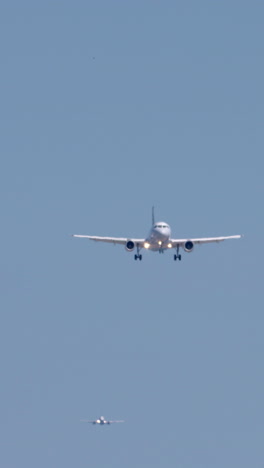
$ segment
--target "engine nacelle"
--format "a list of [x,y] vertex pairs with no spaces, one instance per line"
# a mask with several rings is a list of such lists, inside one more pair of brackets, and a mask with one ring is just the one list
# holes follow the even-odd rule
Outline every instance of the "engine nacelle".
[[135,246],[135,244],[132,240],[128,240],[125,245],[125,249],[130,252],[134,250]]
[[194,245],[192,241],[189,240],[185,242],[184,247],[185,252],[192,252],[193,248],[194,250]]

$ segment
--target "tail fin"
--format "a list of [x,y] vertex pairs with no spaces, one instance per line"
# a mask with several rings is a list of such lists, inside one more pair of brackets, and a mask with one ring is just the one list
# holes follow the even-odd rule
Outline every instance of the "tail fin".
[[152,225],[156,224],[155,223],[155,222],[154,207],[153,205],[152,210]]

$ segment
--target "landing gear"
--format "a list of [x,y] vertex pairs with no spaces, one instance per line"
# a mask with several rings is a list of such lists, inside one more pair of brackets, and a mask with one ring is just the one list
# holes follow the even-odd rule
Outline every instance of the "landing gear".
[[142,258],[142,255],[139,253],[140,251],[139,245],[137,245],[137,254],[134,255],[134,259],[137,260],[138,258],[141,262]]
[[181,255],[179,253],[179,245],[177,245],[176,252],[177,252],[174,256],[174,260],[175,262],[178,258],[180,262],[181,260]]
[[142,256],[140,253],[139,255],[135,254],[134,257],[135,260],[139,259],[141,261],[142,260]]

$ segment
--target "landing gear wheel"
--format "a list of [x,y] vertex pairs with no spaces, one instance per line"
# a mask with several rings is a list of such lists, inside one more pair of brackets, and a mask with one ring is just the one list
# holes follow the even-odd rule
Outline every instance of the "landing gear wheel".
[[178,258],[180,262],[181,260],[181,255],[179,254],[179,250],[180,246],[178,245],[177,244],[176,253],[174,256],[174,258],[175,262]]
[[142,256],[141,253],[138,257],[140,261],[142,260]]
[[181,255],[179,255],[175,254],[174,257],[175,262],[178,258],[179,261],[181,261]]
[[136,261],[138,257],[135,253],[134,258]]

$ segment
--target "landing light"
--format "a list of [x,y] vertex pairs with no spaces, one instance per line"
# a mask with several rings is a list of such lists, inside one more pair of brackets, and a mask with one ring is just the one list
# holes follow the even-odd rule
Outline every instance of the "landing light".
[[162,241],[160,241],[157,243],[161,246],[162,245]]
[[168,248],[172,248],[172,244],[170,242],[168,245]]
[[150,244],[147,242],[144,243],[144,248],[147,249],[150,247]]

